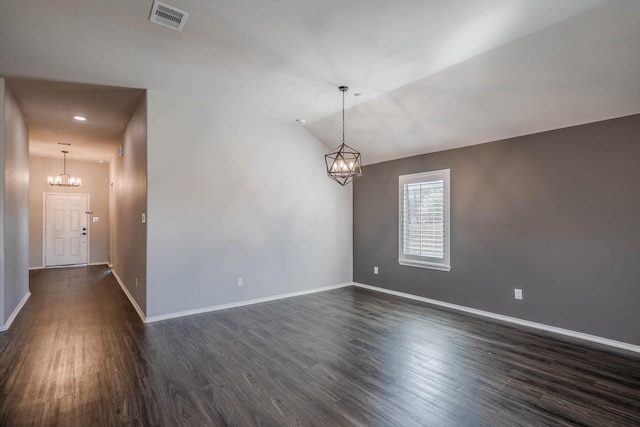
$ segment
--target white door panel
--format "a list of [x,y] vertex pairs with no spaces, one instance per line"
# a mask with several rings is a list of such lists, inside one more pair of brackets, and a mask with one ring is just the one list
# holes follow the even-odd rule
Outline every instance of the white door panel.
[[64,194],[45,194],[45,266],[54,266],[78,264],[87,264],[88,224],[87,220],[88,204],[88,195]]

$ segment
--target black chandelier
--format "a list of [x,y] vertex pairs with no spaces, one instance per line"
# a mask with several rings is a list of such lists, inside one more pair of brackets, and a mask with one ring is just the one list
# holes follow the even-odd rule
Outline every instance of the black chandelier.
[[362,175],[361,154],[354,149],[345,144],[345,93],[349,88],[346,86],[340,86],[339,89],[342,93],[342,144],[325,155],[325,159],[328,176],[343,186],[349,183],[358,177]]

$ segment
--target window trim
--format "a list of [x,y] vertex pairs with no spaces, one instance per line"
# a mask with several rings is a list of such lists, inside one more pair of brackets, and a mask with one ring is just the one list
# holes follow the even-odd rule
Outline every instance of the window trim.
[[[403,175],[399,175],[399,209],[398,228],[399,232],[398,239],[398,262],[400,265],[438,270],[443,271],[450,271],[451,267],[450,252],[450,169],[439,170]],[[404,214],[404,184],[433,181],[437,179],[442,179],[444,183],[444,219],[445,223],[444,228],[444,258],[433,258],[416,255],[407,255],[403,254],[404,236],[403,224]]]

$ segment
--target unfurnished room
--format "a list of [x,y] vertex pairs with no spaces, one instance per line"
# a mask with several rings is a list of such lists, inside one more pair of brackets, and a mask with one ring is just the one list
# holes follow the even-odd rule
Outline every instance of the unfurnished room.
[[48,1],[0,1],[0,239],[0,426],[435,426],[640,426],[640,0],[451,0],[363,1],[70,0]]

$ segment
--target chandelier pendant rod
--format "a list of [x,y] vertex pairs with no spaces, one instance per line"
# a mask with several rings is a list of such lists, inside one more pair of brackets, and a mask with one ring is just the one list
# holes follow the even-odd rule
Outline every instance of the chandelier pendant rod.
[[342,92],[342,144],[345,144],[345,93],[347,89],[349,88],[345,86],[341,86],[340,89]]

